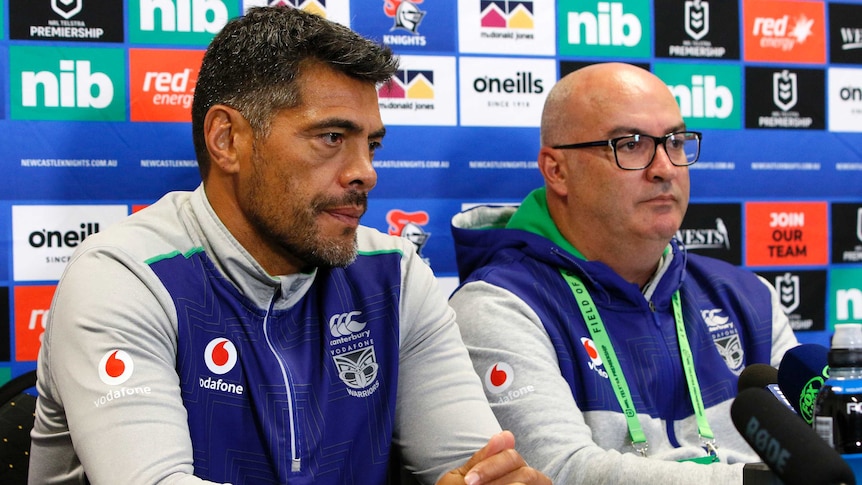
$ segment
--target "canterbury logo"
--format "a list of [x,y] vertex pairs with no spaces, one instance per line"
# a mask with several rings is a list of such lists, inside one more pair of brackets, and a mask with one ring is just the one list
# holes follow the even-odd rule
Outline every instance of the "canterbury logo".
[[361,322],[354,320],[354,317],[358,317],[363,312],[355,311],[348,312],[334,315],[330,318],[329,323],[330,330],[333,337],[341,337],[350,335],[363,330],[368,322]]

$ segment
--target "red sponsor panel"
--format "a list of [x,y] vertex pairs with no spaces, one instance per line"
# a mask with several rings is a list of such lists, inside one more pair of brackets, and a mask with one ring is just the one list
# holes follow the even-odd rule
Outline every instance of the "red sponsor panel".
[[15,338],[15,361],[35,361],[38,355],[42,336],[49,312],[50,305],[55,291],[56,286],[51,285],[47,286],[15,286],[14,292]]
[[752,202],[746,204],[746,264],[750,266],[785,266],[826,265],[828,260],[827,209],[827,202]]
[[132,121],[191,122],[191,105],[200,65],[204,52],[200,50],[169,50],[147,49],[129,49],[130,65],[130,109]]
[[826,36],[824,6],[823,2],[747,0],[744,4],[744,57],[746,61],[784,62],[797,63],[811,63],[824,64],[826,59]]

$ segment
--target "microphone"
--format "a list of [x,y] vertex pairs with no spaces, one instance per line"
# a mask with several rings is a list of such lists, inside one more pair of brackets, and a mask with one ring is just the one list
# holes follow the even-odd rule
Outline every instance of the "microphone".
[[754,363],[745,367],[739,376],[737,387],[739,392],[749,388],[764,388],[770,385],[778,383],[778,369],[767,364],[759,363]]
[[778,386],[799,416],[809,425],[813,422],[815,403],[817,395],[829,374],[828,357],[828,348],[817,344],[802,344],[787,351],[782,359],[778,371]]
[[849,465],[810,427],[801,421],[766,390],[755,388],[750,388],[740,392],[732,404],[730,412],[734,425],[749,445],[753,448],[774,474],[780,478],[786,485],[856,485],[855,477]]
[[771,393],[780,402],[793,412],[796,412],[793,407],[779,387],[778,380],[778,369],[763,363],[756,363],[748,365],[744,368],[739,377],[737,387],[739,392],[751,388],[765,389]]

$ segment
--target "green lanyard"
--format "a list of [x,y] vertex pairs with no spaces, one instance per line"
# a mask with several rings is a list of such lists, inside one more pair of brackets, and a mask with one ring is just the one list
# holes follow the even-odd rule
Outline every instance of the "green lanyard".
[[[639,422],[628,385],[602,320],[591,297],[579,277],[570,271],[560,269],[561,273],[571,289],[592,338],[601,356],[616,396],[626,420],[633,446],[642,456],[646,456],[648,446],[646,437]],[[677,335],[679,343],[682,365],[697,422],[699,436],[707,453],[707,457],[692,460],[702,463],[717,461],[716,446],[713,433],[707,421],[701,393],[696,374],[693,357],[684,327],[679,291],[677,290],[672,297],[673,311]]]

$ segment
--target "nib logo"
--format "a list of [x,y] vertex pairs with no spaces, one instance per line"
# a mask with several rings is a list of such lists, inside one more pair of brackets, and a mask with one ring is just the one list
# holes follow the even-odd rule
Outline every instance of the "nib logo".
[[649,40],[652,36],[649,30],[649,1],[608,2],[583,2],[578,2],[578,11],[558,11],[560,30],[560,54],[571,55],[622,56],[643,58],[649,56],[650,52]]
[[162,44],[207,45],[214,35],[222,29],[229,19],[239,15],[238,2],[221,0],[130,0],[129,5],[129,24],[130,40],[135,43]]
[[704,128],[740,129],[741,125],[741,111],[736,100],[742,99],[741,92],[740,68],[733,66],[705,66],[693,64],[681,65],[655,64],[654,71],[667,85],[677,100],[682,114],[688,124]]
[[125,63],[123,50],[117,49],[90,49],[26,47],[12,46],[10,50],[10,69],[13,119],[44,120],[69,120],[124,121],[125,117]]

